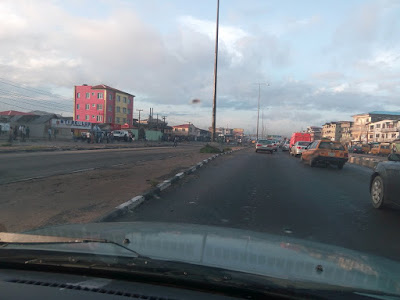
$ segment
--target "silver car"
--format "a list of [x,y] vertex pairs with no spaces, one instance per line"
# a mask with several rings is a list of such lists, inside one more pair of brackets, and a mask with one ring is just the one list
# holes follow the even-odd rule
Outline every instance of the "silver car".
[[275,148],[275,145],[274,145],[272,140],[258,140],[256,143],[256,147],[255,152],[267,151],[268,152],[272,154]]
[[282,151],[289,151],[289,141],[287,141],[283,143],[282,147]]
[[310,143],[311,142],[305,141],[299,141],[295,143],[290,150],[290,155],[295,156],[299,156]]

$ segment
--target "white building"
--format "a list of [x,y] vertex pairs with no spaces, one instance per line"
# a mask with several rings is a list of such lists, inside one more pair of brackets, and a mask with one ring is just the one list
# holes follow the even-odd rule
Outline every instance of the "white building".
[[368,124],[368,142],[390,142],[396,139],[400,139],[400,121],[398,120],[381,120],[383,121],[372,122]]

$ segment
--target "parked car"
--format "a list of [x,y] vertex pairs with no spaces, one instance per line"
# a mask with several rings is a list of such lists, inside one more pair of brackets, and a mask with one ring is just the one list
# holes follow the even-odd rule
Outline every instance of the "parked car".
[[289,141],[288,140],[284,142],[282,146],[282,151],[289,151],[290,150],[289,147]]
[[274,149],[273,141],[271,140],[260,140],[256,142],[256,147],[255,152],[266,151],[272,154],[275,150]]
[[112,132],[114,139],[119,140],[128,140],[129,134],[129,132],[125,130],[116,130]]
[[354,145],[348,148],[348,150],[349,153],[354,153],[363,154],[364,152],[363,147],[360,145]]
[[390,154],[391,152],[391,147],[390,143],[380,143],[378,144],[374,144],[371,149],[370,152],[371,154],[376,155],[386,156]]
[[372,204],[375,208],[382,208],[383,205],[389,203],[394,203],[400,205],[400,183],[400,154],[393,153],[388,156],[388,161],[384,161],[379,163],[375,168],[370,180],[370,192]]
[[301,155],[304,150],[310,143],[311,142],[305,141],[297,141],[290,150],[290,155],[293,156],[297,156]]
[[327,140],[317,140],[312,143],[303,151],[301,156],[301,160],[307,163],[312,167],[316,166],[318,164],[322,164],[326,165],[331,164],[336,165],[340,169],[342,169],[344,165],[348,160],[348,152],[346,148],[339,142]]
[[299,132],[294,132],[291,137],[290,142],[289,148],[291,149],[296,142],[301,141],[306,141],[311,142],[311,134],[307,133]]

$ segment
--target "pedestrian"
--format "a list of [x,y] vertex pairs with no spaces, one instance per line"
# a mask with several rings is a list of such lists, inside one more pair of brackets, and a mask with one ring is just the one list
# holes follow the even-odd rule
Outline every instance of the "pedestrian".
[[20,125],[18,131],[19,131],[19,135],[22,140],[22,131],[23,127],[24,126]]
[[0,125],[0,135],[2,135],[2,125]]
[[26,135],[26,129],[24,124],[22,127],[22,140],[24,143]]
[[18,128],[16,125],[14,128],[13,134],[14,140],[16,140],[18,135]]
[[30,129],[28,125],[26,128],[26,138],[29,139],[30,137]]
[[51,141],[51,139],[52,131],[50,127],[48,130],[48,140]]
[[174,142],[173,145],[175,147],[177,147],[177,142],[178,140],[176,136],[175,135],[173,142]]
[[13,129],[14,128],[10,127],[8,139],[8,141],[11,145],[13,138],[14,134],[13,133]]
[[57,137],[58,132],[57,128],[54,128],[54,134],[53,132],[54,140],[56,140],[56,135]]

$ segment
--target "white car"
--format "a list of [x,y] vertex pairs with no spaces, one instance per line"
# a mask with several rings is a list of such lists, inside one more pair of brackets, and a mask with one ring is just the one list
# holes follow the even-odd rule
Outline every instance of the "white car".
[[127,140],[129,136],[129,132],[125,130],[116,130],[112,132],[114,139],[121,140],[125,139],[126,140]]
[[293,156],[299,156],[311,142],[305,141],[299,141],[295,143],[290,150],[290,154]]

